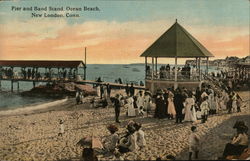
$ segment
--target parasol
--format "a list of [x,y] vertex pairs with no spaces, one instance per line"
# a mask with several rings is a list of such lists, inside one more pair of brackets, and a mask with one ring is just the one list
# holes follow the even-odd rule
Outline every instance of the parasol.
[[85,147],[89,147],[98,149],[102,149],[103,147],[102,143],[101,143],[100,139],[92,136],[88,136],[86,137],[85,137],[79,140],[77,144],[78,145],[85,148]]

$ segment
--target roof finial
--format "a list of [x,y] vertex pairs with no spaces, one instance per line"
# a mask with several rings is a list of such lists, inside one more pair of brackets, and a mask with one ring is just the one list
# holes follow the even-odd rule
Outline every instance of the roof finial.
[[177,20],[176,18],[176,22],[177,24]]

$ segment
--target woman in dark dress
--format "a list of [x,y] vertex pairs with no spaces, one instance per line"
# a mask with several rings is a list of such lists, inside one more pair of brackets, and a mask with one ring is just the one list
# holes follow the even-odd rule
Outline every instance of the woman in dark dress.
[[183,103],[185,100],[183,95],[182,94],[180,89],[178,87],[177,89],[174,96],[174,102],[176,113],[176,123],[182,123],[183,117],[182,111],[184,107]]
[[163,92],[162,90],[158,90],[157,93],[156,99],[155,104],[156,102],[155,116],[153,117],[158,118],[160,119],[165,118],[166,114],[166,106],[165,101],[163,96]]

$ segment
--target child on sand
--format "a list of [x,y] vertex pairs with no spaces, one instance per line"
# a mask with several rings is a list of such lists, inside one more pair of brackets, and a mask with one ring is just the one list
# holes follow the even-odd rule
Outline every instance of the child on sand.
[[64,132],[64,127],[63,120],[59,120],[60,129],[60,133],[59,131],[58,136],[62,136]]
[[104,150],[104,152],[112,152],[112,153],[114,152],[119,139],[119,137],[117,133],[116,133],[118,130],[117,126],[113,124],[110,124],[107,128],[111,135],[107,137],[107,138],[103,140]]
[[192,154],[195,153],[195,159],[198,159],[198,155],[200,146],[200,139],[198,135],[196,133],[197,130],[195,129],[197,129],[196,126],[192,126],[191,129],[192,132],[189,137],[189,160],[192,160]]
[[209,111],[209,106],[207,101],[208,97],[207,96],[203,98],[203,101],[200,106],[202,119],[202,123],[205,123],[207,120],[208,115]]
[[136,132],[136,138],[137,144],[140,149],[144,147],[145,147],[146,143],[145,136],[144,132],[141,130],[141,124],[139,123],[135,123],[134,125]]

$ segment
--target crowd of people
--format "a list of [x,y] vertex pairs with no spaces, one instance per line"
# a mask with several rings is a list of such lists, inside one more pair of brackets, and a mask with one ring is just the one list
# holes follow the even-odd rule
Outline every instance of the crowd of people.
[[[116,94],[115,97],[111,97],[111,88],[109,84],[103,84],[99,86],[99,95],[102,100],[106,100],[105,108],[109,105],[106,101],[110,99],[114,107],[115,115],[115,122],[120,123],[119,119],[121,108],[125,108],[127,117],[148,117],[152,112],[154,118],[162,119],[166,118],[171,120],[175,119],[175,123],[192,122],[199,122],[196,120],[201,120],[200,123],[205,123],[210,115],[213,115],[219,113],[226,113],[222,111],[229,113],[236,112],[241,112],[242,101],[239,95],[234,91],[226,89],[219,89],[208,84],[202,84],[202,86],[193,91],[186,88],[170,88],[158,89],[154,96],[149,90],[141,91],[141,90],[136,93],[133,84],[124,86],[126,95]],[[120,138],[116,132],[118,129],[113,125],[108,128],[110,132],[110,137],[103,141],[104,149],[102,149],[104,153],[111,152],[116,152],[123,153],[137,149],[142,145],[145,145],[144,133],[140,131],[141,125],[133,122],[128,124],[127,129],[127,134]],[[249,140],[246,136],[246,130],[242,127],[237,129],[237,136],[233,139],[232,143],[226,145],[223,155],[224,158],[231,154],[230,149],[238,148],[237,154],[241,153],[246,148],[246,140]],[[191,134],[189,138],[189,159],[191,159],[193,155],[198,158],[200,139],[198,135],[196,135],[197,128],[193,125],[191,129]],[[138,141],[139,135],[143,136],[143,141]],[[242,147],[237,145],[243,145]],[[243,150],[239,150],[240,147]]]
[[16,70],[13,69],[15,68],[10,67],[8,68],[0,68],[0,76],[1,78],[14,79],[27,79],[31,80],[35,79],[39,80],[54,79],[75,79],[77,74],[76,69],[73,69],[71,68],[68,70],[64,68],[60,69],[58,69],[58,73],[54,73],[56,72],[51,68],[45,68],[45,72],[44,73],[40,72],[38,68],[21,68],[20,71]]
[[82,156],[83,160],[88,160],[92,161],[94,160],[98,161],[97,155],[107,155],[111,156],[112,155],[114,156],[113,160],[125,160],[122,158],[122,154],[129,152],[134,152],[143,148],[146,146],[146,143],[144,131],[142,130],[142,126],[139,122],[129,121],[126,127],[126,132],[124,133],[118,133],[119,130],[117,126],[113,124],[111,124],[107,126],[107,130],[109,131],[109,135],[103,138],[101,141],[99,148],[94,150],[92,147],[91,143],[90,146],[85,144],[83,149]]
[[[228,113],[237,112],[241,112],[242,101],[238,94],[233,91],[223,90],[219,90],[207,84],[202,86],[202,88],[197,87],[196,91],[192,91],[185,88],[181,88],[173,89],[175,88],[162,89],[164,90],[158,89],[155,95],[151,94],[148,90],[135,92],[134,84],[126,85],[125,90],[126,95],[117,94],[113,97],[111,97],[111,88],[109,84],[101,84],[99,89],[100,91],[99,95],[102,100],[106,100],[104,107],[108,107],[108,101],[109,99],[114,107],[115,115],[115,122],[120,123],[119,119],[121,108],[125,108],[127,117],[142,117],[147,116],[152,113],[154,113],[153,117],[160,119],[175,119],[175,123],[190,122],[195,122],[201,118],[201,123],[205,123],[207,120],[209,115],[213,115],[225,111]],[[136,151],[142,148],[146,145],[145,135],[141,128],[141,124],[131,121],[130,121],[126,128],[127,132],[124,134],[117,134],[118,129],[117,126],[113,124],[108,126],[107,128],[110,134],[109,136],[102,140],[103,148],[96,153],[105,154],[112,153],[116,159],[121,161],[122,154],[131,151]],[[233,142],[226,144],[222,159],[232,155],[240,155],[248,147],[248,137],[246,133],[248,128],[241,122],[234,126],[237,130],[237,135],[231,140]],[[196,126],[191,126],[191,133],[189,137],[189,161],[194,156],[197,160],[201,143],[199,137]],[[82,91],[77,91],[77,102],[82,104],[83,95]],[[83,150],[83,158],[90,154]],[[63,127],[60,122],[61,131]],[[92,155],[95,152],[90,150]]]
[[241,75],[239,77],[237,73],[232,74],[234,75],[229,75],[228,73],[221,71],[216,73],[214,72],[209,73],[211,79],[217,84],[228,90],[233,90],[248,89],[250,86],[250,81],[249,77]]
[[120,108],[123,107],[127,110],[126,115],[129,117],[141,116],[144,117],[153,112],[152,109],[155,108],[154,113],[154,117],[157,118],[162,119],[166,118],[171,119],[175,119],[176,123],[189,122],[195,122],[200,119],[203,124],[207,121],[209,115],[213,115],[219,113],[223,113],[225,110],[228,113],[237,112],[241,112],[242,100],[238,94],[234,91],[225,89],[221,90],[217,88],[212,88],[211,85],[202,85],[202,88],[199,87],[195,90],[189,90],[184,87],[175,89],[173,87],[166,89],[167,88],[157,90],[155,95],[152,95],[150,91],[146,90],[145,92],[141,91],[135,93],[135,89],[132,82],[130,86],[127,84],[125,87],[125,91],[126,95],[116,94],[115,98],[111,96],[112,87],[108,84],[102,84],[98,87],[99,95],[101,100],[100,102],[102,107],[108,107],[108,99],[114,104],[116,116],[116,122],[120,122],[119,119]]
[[209,115],[212,115],[227,110],[228,113],[236,112],[240,112],[241,110],[242,101],[238,94],[232,91],[228,91],[224,90],[223,91],[217,90],[212,89],[210,85],[207,86],[201,88],[197,87],[195,91],[188,90],[185,88],[178,88],[174,90],[173,88],[165,89],[161,90],[161,89],[157,90],[155,98],[155,102],[156,106],[154,118],[160,118],[158,119],[167,118],[171,119],[176,118],[176,123],[182,123],[182,121],[190,121],[194,122],[201,118],[203,124],[207,121]]
[[[178,67],[177,70],[177,75],[179,79],[198,79],[199,74],[198,73],[198,68],[197,70],[196,66],[191,67],[189,64],[186,64],[186,65],[181,68],[182,67]],[[159,72],[155,73],[156,78],[161,79],[174,79],[175,73],[175,67],[172,67],[172,69],[168,63],[167,65],[163,65],[159,68]],[[152,71],[149,66],[148,65],[146,69],[147,77],[151,77],[152,75]]]

